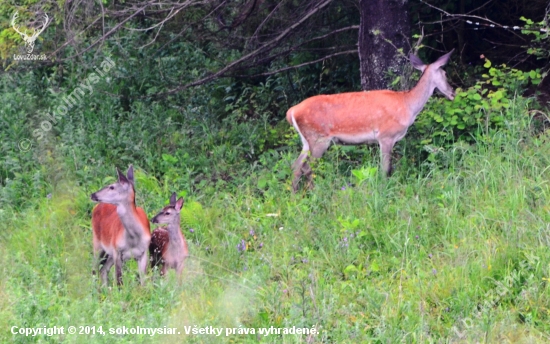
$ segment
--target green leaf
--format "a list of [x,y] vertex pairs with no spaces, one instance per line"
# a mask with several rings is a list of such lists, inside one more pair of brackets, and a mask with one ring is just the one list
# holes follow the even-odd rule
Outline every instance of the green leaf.
[[172,164],[174,164],[178,162],[178,159],[175,157],[169,154],[162,154],[162,159],[166,162]]
[[260,317],[264,322],[268,323],[269,321],[269,313],[265,311],[263,311],[258,313]]
[[268,181],[266,177],[264,176],[262,176],[258,179],[257,186],[260,189],[265,189],[267,185]]
[[357,236],[358,238],[363,237],[367,235],[367,232],[365,231],[361,231]]
[[379,265],[374,259],[370,265],[370,270],[374,272],[378,272],[380,270]]
[[499,90],[493,93],[493,99],[498,100],[502,99],[504,96],[503,92],[501,91],[503,90]]
[[400,80],[400,76],[397,76],[393,81],[391,84],[391,86],[394,86],[399,83]]
[[204,211],[201,204],[195,201],[191,201],[184,204],[184,206],[180,214],[181,214],[182,222],[186,225],[190,227],[199,227],[202,223],[204,219]]
[[358,272],[357,266],[356,268],[353,264],[348,265],[344,270],[344,273],[348,274],[349,273],[354,272]]

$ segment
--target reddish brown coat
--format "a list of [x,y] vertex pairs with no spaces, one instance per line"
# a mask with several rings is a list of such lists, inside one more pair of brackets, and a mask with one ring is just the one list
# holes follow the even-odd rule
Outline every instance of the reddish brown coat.
[[387,175],[391,175],[391,154],[394,144],[403,138],[430,97],[437,88],[450,100],[454,100],[454,91],[447,81],[445,72],[441,67],[447,63],[452,51],[440,57],[435,63],[425,66],[418,57],[411,55],[411,64],[417,69],[421,70],[423,74],[416,86],[408,92],[397,92],[389,90],[380,90],[315,96],[307,99],[289,109],[286,115],[287,121],[298,131],[303,146],[302,151],[293,165],[294,178],[292,183],[293,191],[297,192],[299,180],[302,175],[306,176],[309,188],[313,186],[312,170],[309,164],[310,158],[320,158],[329,147],[331,142],[356,145],[366,143],[379,143],[381,152],[382,168]]
[[137,259],[141,283],[143,284],[148,262],[147,253],[151,238],[149,222],[143,209],[136,207],[135,200],[133,167],[130,166],[126,176],[117,169],[118,181],[105,187],[91,195],[91,199],[96,202],[100,202],[92,211],[93,242],[95,256],[99,256],[98,265],[103,265],[99,271],[104,285],[107,284],[109,270],[114,264],[116,275],[117,284],[122,285],[122,263],[131,258]]
[[[124,227],[117,213],[117,209],[116,205],[104,203],[99,203],[93,208],[92,215],[92,221],[94,248],[97,251],[101,249],[101,243],[105,246],[114,248],[117,247],[117,243],[122,239],[124,232]],[[143,226],[143,237],[151,237],[149,221],[145,212],[141,207],[135,207],[133,212]]]

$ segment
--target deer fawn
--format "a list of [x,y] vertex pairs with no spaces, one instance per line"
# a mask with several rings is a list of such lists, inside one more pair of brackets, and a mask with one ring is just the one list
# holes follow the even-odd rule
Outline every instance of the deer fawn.
[[147,267],[147,251],[151,238],[149,221],[143,209],[135,206],[135,196],[133,168],[130,164],[126,177],[117,167],[118,181],[92,194],[90,199],[100,203],[95,206],[92,213],[93,241],[95,255],[100,257],[98,265],[103,262],[100,273],[103,284],[107,285],[108,273],[113,264],[115,265],[117,284],[122,285],[122,262],[132,258],[136,259],[140,275],[140,282],[143,283]]
[[448,61],[454,49],[433,63],[426,66],[416,55],[410,54],[410,61],[413,67],[423,72],[422,76],[416,86],[409,91],[399,92],[388,90],[380,90],[315,96],[307,99],[289,109],[286,115],[286,119],[299,133],[303,146],[302,152],[293,165],[294,180],[292,184],[293,192],[297,191],[300,177],[305,174],[307,178],[308,187],[313,187],[312,170],[308,162],[310,151],[313,158],[320,158],[328,148],[331,142],[354,145],[379,142],[382,167],[387,176],[391,175],[391,154],[394,144],[402,139],[436,88],[450,100],[454,100],[454,91],[447,81],[445,72],[442,68]]
[[162,209],[150,222],[157,224],[168,224],[168,226],[163,228],[159,227],[154,230],[151,237],[151,243],[149,247],[152,267],[161,266],[161,275],[165,275],[167,267],[175,269],[180,277],[184,266],[184,261],[188,255],[188,247],[185,239],[180,229],[180,212],[184,202],[183,198],[179,198],[176,202],[176,193],[172,193],[170,200],[170,204]]

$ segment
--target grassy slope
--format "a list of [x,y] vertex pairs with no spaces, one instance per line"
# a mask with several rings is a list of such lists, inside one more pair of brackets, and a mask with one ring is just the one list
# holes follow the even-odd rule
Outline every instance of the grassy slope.
[[[138,201],[151,217],[166,202],[171,190],[188,191],[182,224],[192,255],[180,286],[171,274],[165,281],[154,277],[142,288],[135,280],[136,263],[126,264],[123,289],[101,290],[91,273],[92,265],[89,194],[109,180],[106,174],[80,173],[88,169],[61,148],[51,148],[39,163],[40,171],[48,174],[52,197],[23,197],[24,206],[0,209],[0,327],[0,342],[30,342],[34,339],[10,335],[9,326],[25,327],[84,325],[109,327],[177,327],[183,336],[184,326],[245,327],[316,327],[322,331],[313,342],[418,342],[435,341],[546,342],[550,335],[548,285],[550,260],[548,230],[550,189],[547,181],[550,150],[544,137],[528,138],[522,110],[515,108],[508,131],[490,134],[485,141],[470,147],[460,146],[435,156],[449,167],[442,169],[427,165],[420,174],[400,163],[390,180],[368,177],[362,183],[335,167],[339,160],[333,154],[317,166],[316,190],[292,195],[289,190],[289,178],[269,178],[272,171],[286,175],[295,153],[282,153],[248,176],[244,173],[235,192],[207,192],[185,190],[186,183],[178,180],[159,182],[137,166]],[[112,343],[113,336],[76,336],[40,337],[41,341]],[[235,335],[222,338],[226,342],[256,342],[256,335]],[[117,336],[117,342],[151,342],[150,336]],[[221,342],[215,336],[189,336],[185,342]],[[99,144],[83,134],[75,147]],[[283,336],[284,342],[307,342],[306,336]],[[152,342],[174,342],[174,337],[157,335]],[[280,342],[282,338],[270,335],[261,341]],[[262,177],[267,186],[260,192],[256,186]],[[245,251],[237,249],[244,239]],[[232,152],[219,152],[220,158]]]

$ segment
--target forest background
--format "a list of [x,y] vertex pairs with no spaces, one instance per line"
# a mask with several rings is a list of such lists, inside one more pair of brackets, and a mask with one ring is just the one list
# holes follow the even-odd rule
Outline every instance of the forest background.
[[[549,162],[548,128],[550,77],[550,6],[547,1],[349,0],[180,0],[176,1],[10,0],[0,3],[0,342],[173,342],[170,336],[92,334],[28,337],[12,334],[12,327],[77,326],[128,327],[177,327],[186,342],[518,342],[547,342],[550,337]],[[301,149],[299,137],[284,118],[288,108],[313,95],[377,89],[408,90],[421,76],[407,62],[411,52],[427,63],[455,48],[445,71],[458,96],[451,102],[436,93],[394,151],[395,174],[388,180],[380,176],[378,146],[333,146],[314,167],[316,188],[291,194],[291,165]],[[172,191],[185,198],[181,225],[191,251],[181,285],[172,273],[162,280],[152,271],[144,287],[135,280],[136,262],[126,263],[123,288],[100,288],[93,267],[90,194],[115,179],[115,166],[124,170],[132,163],[136,169],[137,204],[152,218],[167,202]],[[236,334],[224,337],[185,335],[185,326],[255,329],[256,334]],[[317,328],[318,335],[258,335],[258,328]]]

